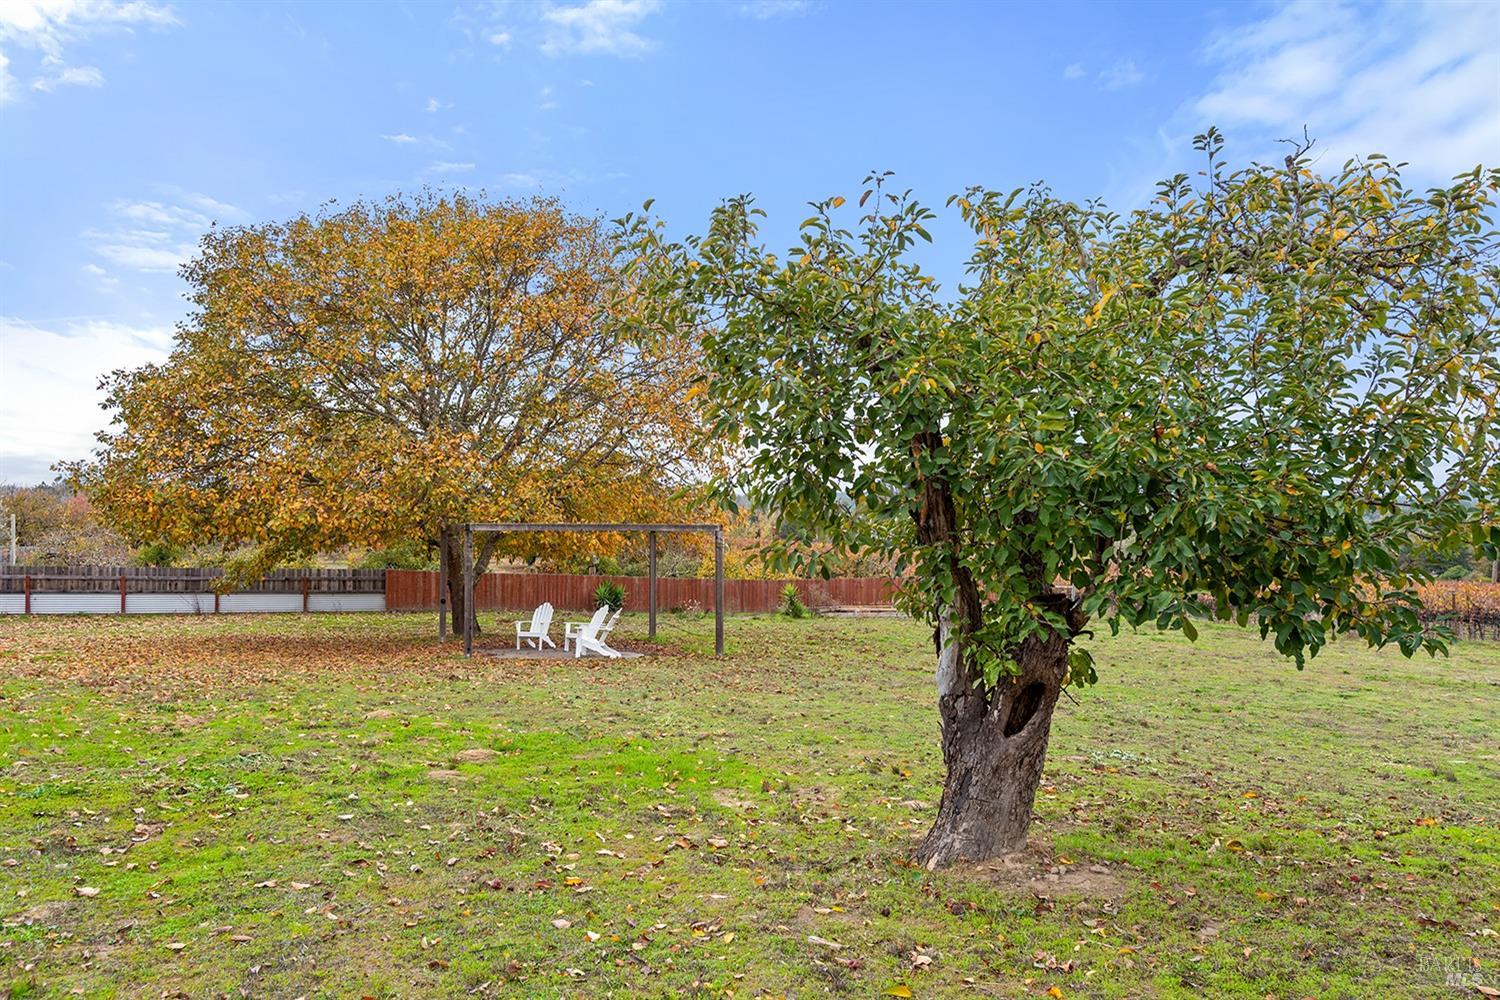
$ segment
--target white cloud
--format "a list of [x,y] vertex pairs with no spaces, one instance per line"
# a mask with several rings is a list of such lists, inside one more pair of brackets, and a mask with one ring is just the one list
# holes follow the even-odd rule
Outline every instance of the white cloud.
[[87,275],[94,279],[97,290],[104,292],[114,292],[120,286],[120,279],[113,276],[107,269],[91,263],[83,266],[81,270]]
[[737,12],[741,15],[760,20],[768,20],[776,18],[801,16],[811,11],[813,4],[808,0],[747,0],[737,6]]
[[1144,80],[1145,76],[1132,59],[1122,59],[1100,73],[1098,79],[1101,86],[1108,90],[1114,90],[1123,89],[1137,84]]
[[545,86],[540,89],[538,93],[539,101],[538,109],[542,111],[548,111],[557,109],[560,105],[554,97],[554,92],[552,86]]
[[126,269],[155,273],[172,273],[193,255],[198,238],[215,222],[239,222],[249,217],[236,207],[204,195],[167,189],[174,196],[172,201],[142,200],[118,200],[108,207],[117,224],[108,228],[86,230],[83,235],[97,256]]
[[94,433],[108,425],[108,415],[100,407],[105,395],[97,389],[98,378],[112,371],[159,361],[168,355],[174,334],[170,326],[135,327],[99,319],[81,319],[39,324],[13,317],[0,317],[0,424],[7,429],[0,445],[0,481],[30,483],[52,479],[50,467],[55,462],[86,457],[94,445]]
[[424,109],[426,113],[435,113],[452,105],[440,101],[437,97],[430,97],[427,101]]
[[1211,89],[1190,106],[1200,125],[1217,124],[1263,140],[1301,135],[1304,124],[1315,139],[1324,163],[1334,167],[1353,156],[1377,152],[1412,163],[1413,172],[1431,182],[1478,165],[1500,162],[1500,4],[1445,2],[1372,6],[1299,2],[1286,4],[1255,24],[1214,37],[1205,56],[1222,67]]
[[1063,79],[1070,80],[1078,79],[1085,75],[1085,69],[1083,65],[1079,63],[1071,63],[1063,70]]
[[540,48],[547,55],[560,55],[569,53],[638,56],[656,48],[658,43],[637,33],[634,29],[647,17],[660,9],[659,0],[589,0],[581,5],[552,7],[543,10],[542,19],[550,27]]
[[501,29],[490,32],[485,39],[492,45],[503,48],[509,48],[512,38],[510,31]]
[[439,161],[431,164],[426,168],[429,173],[461,173],[471,171],[475,169],[476,164],[472,162],[461,162]]
[[171,7],[142,0],[0,0],[0,42],[10,49],[10,53],[0,52],[0,105],[18,98],[11,69],[11,56],[18,47],[38,53],[32,87],[34,91],[47,92],[64,85],[101,86],[104,80],[102,71],[93,66],[69,66],[65,59],[65,49],[102,30],[131,30],[139,26],[165,27],[180,24]]
[[530,189],[540,187],[542,182],[533,174],[521,172],[511,172],[500,175],[499,182],[502,187]]
[[32,90],[49,92],[60,86],[74,86],[101,87],[104,82],[103,73],[96,67],[88,66],[64,67],[58,72],[49,76],[39,76],[33,79]]
[[398,146],[421,146],[441,150],[448,150],[452,147],[448,142],[429,134],[417,136],[402,132],[393,134],[381,134],[380,139]]

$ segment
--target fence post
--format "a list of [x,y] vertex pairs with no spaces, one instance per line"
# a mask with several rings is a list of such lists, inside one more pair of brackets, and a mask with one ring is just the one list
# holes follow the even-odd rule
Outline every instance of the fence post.
[[219,591],[215,590],[214,593],[214,614],[220,614],[220,598],[221,596]]
[[724,654],[724,636],[725,590],[723,569],[724,551],[723,529],[716,527],[714,531],[715,563],[715,656],[721,658]]
[[119,578],[120,612],[123,616],[127,610],[127,579],[125,573],[120,573]]
[[302,579],[302,612],[306,614],[309,610],[309,583],[308,578],[304,576]]
[[31,576],[26,573],[23,577],[24,607],[24,613],[28,615],[32,613],[32,587]]
[[462,555],[463,563],[463,587],[464,591],[462,612],[464,616],[462,631],[465,658],[471,656],[473,641],[473,624],[476,617],[472,546],[473,540],[473,532],[471,524],[465,524],[464,531]]
[[657,573],[657,532],[651,530],[648,534],[648,639],[655,640],[657,633],[658,592]]

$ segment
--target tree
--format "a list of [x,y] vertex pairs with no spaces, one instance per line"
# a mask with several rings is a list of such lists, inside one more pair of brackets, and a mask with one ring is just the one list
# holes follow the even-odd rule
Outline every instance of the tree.
[[[427,192],[269,224],[210,231],[184,273],[194,307],[167,361],[105,379],[114,422],[94,460],[70,467],[71,474],[128,535],[173,544],[255,545],[234,575],[251,575],[287,558],[341,545],[385,546],[416,539],[446,549],[454,618],[462,620],[462,521],[609,519],[647,516],[671,506],[670,488],[690,471],[693,414],[685,393],[696,369],[691,342],[670,334],[648,342],[624,339],[608,320],[609,305],[618,293],[611,249],[597,221],[569,215],[555,201],[487,202],[481,198]],[[475,570],[481,573],[503,544],[520,544],[489,535],[476,547]],[[531,538],[532,549],[608,542],[586,537]]]
[[1475,170],[1444,190],[1415,194],[1383,157],[1350,162],[1330,177],[1314,173],[1303,145],[1282,164],[1226,169],[1217,132],[1198,137],[1207,170],[1162,183],[1149,207],[1124,215],[1058,200],[1042,188],[1001,193],[976,189],[949,201],[976,236],[965,282],[947,298],[913,258],[935,213],[871,175],[856,228],[843,228],[843,197],[815,203],[791,251],[779,257],[759,242],[753,200],[736,197],[715,210],[705,234],[676,243],[648,216],[624,218],[636,288],[631,320],[644,329],[702,330],[711,424],[743,449],[723,490],[782,516],[781,562],[816,570],[826,559],[874,549],[904,573],[903,602],[933,624],[945,783],[936,821],[917,853],[931,867],[1023,848],[1056,703],[1063,688],[1097,679],[1085,637],[1092,621],[1180,630],[1191,640],[1205,615],[1252,623],[1298,666],[1342,633],[1406,652],[1443,650],[1447,635],[1418,621],[1417,574],[1399,569],[1392,556],[1418,539],[1441,550],[1476,541],[1495,554],[1500,371],[1495,233],[1488,220],[1500,174]]
[[30,487],[0,486],[0,522],[5,524],[4,544],[8,559],[9,533],[8,515],[15,514],[19,563],[26,565],[92,564],[103,565],[124,563],[132,557],[123,539],[103,523],[85,496],[75,494],[59,484]]

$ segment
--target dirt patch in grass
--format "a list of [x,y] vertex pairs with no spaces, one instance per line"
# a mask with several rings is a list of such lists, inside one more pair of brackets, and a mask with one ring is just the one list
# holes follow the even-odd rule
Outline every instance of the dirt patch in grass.
[[1086,864],[1062,862],[1050,847],[1033,843],[1025,850],[980,863],[966,863],[953,866],[945,874],[951,878],[980,882],[1012,892],[1025,892],[1044,899],[1057,899],[1079,897],[1099,903],[1117,903],[1126,893],[1126,884],[1110,866],[1096,863]]

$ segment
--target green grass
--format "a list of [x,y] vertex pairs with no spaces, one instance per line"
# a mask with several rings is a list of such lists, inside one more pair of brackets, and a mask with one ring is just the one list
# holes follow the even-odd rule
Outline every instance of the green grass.
[[[1249,634],[1213,625],[1195,643],[1151,632],[1094,641],[1102,682],[1059,708],[1030,852],[1017,863],[930,874],[906,863],[941,791],[929,637],[912,621],[731,618],[728,659],[712,660],[712,619],[665,616],[662,637],[678,654],[618,662],[506,663],[434,649],[425,615],[0,620],[0,987],[17,996],[463,996],[874,996],[904,985],[914,996],[1321,997],[1476,996],[1474,984],[1500,985],[1500,645],[1463,643],[1448,660],[1414,660],[1338,642],[1300,673]],[[491,749],[491,759],[465,763],[459,753]]]

